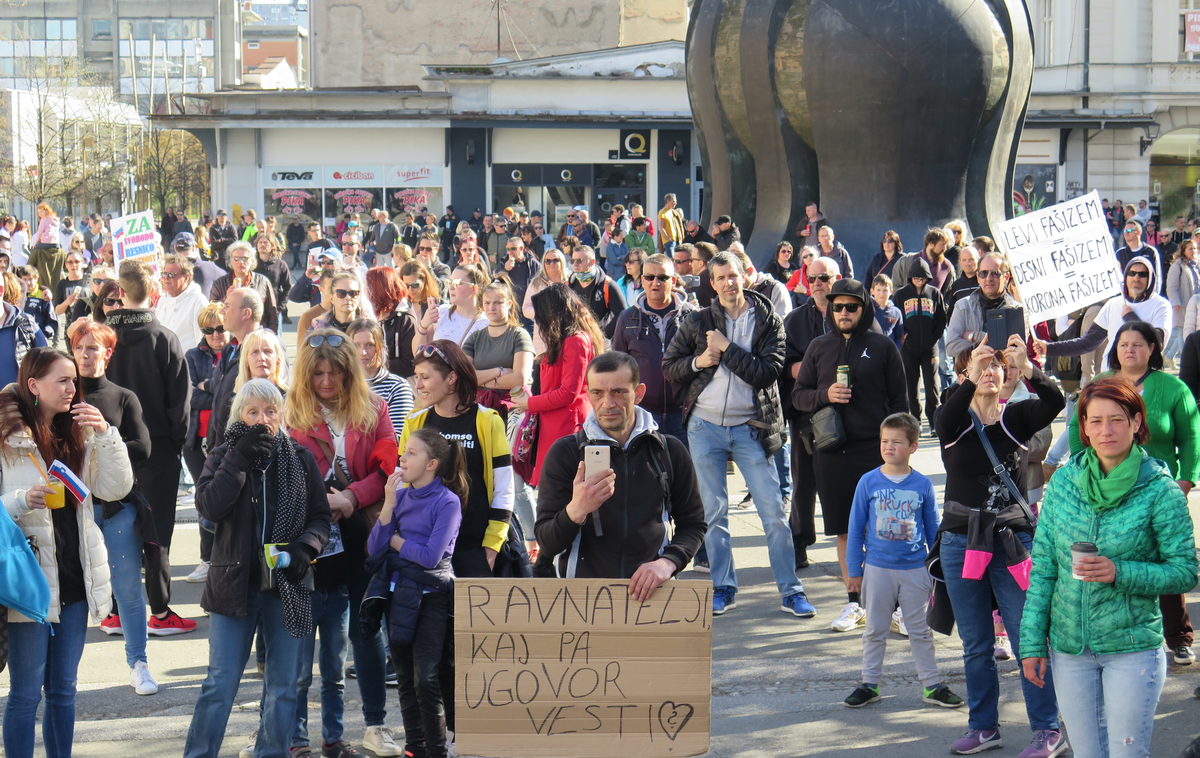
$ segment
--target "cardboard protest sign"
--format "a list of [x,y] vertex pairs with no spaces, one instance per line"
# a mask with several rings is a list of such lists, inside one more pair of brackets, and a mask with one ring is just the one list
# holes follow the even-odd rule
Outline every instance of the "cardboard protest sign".
[[111,230],[113,244],[114,260],[119,263],[123,260],[153,255],[155,251],[156,231],[152,211],[145,211],[113,219]]
[[1028,320],[1031,324],[1053,319],[1120,294],[1123,279],[1098,192],[1093,193],[995,224],[993,230],[998,248],[1008,257],[1013,269],[1013,277],[1021,296]]
[[628,580],[538,579],[457,579],[455,586],[455,663],[456,747],[459,754],[511,758],[557,757],[610,758],[699,755],[708,751],[711,709],[711,581],[668,581],[646,603],[636,601],[628,593]]

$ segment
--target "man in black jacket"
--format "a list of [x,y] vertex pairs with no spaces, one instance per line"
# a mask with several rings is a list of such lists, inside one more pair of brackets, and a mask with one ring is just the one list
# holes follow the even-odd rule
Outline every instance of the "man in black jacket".
[[226,250],[231,243],[238,239],[238,235],[225,210],[218,210],[216,220],[210,231],[210,239],[211,260],[224,262]]
[[931,272],[926,261],[918,256],[909,271],[909,283],[896,291],[893,301],[901,311],[904,324],[904,340],[901,352],[907,384],[910,414],[920,420],[921,404],[918,398],[918,380],[923,378],[926,401],[925,406],[931,436],[934,429],[934,417],[939,402],[935,374],[938,343],[942,338],[948,320],[941,291],[931,283]]
[[[543,552],[559,555],[559,574],[565,577],[592,578],[630,578],[629,592],[639,601],[648,599],[661,584],[684,569],[702,543],[706,529],[694,468],[686,448],[675,437],[660,434],[650,413],[636,405],[645,393],[637,362],[625,352],[609,351],[595,358],[587,367],[588,396],[593,407],[579,432],[557,440],[547,454],[542,470],[535,532]],[[610,469],[585,480],[584,449],[592,444],[610,448]],[[668,518],[674,524],[670,540],[664,548]]]
[[135,477],[152,510],[159,544],[145,546],[145,584],[152,615],[147,626],[151,636],[169,636],[195,630],[196,621],[183,619],[170,609],[171,579],[169,552],[174,528],[182,449],[186,436],[189,413],[191,386],[188,367],[178,337],[159,322],[149,306],[152,269],[140,260],[134,259],[121,263],[120,286],[124,308],[108,314],[106,323],[116,331],[117,341],[107,374],[110,381],[135,393],[141,402],[144,421],[151,437],[150,457],[134,466]]
[[305,268],[306,262],[301,255],[305,246],[306,234],[305,227],[298,215],[292,217],[291,223],[286,227],[285,236],[288,251],[291,255],[291,268],[301,270]]
[[[879,425],[889,414],[907,411],[904,371],[899,352],[890,338],[871,330],[875,323],[873,301],[860,282],[845,278],[832,285],[826,334],[812,341],[801,363],[790,402],[800,411],[812,413],[831,405],[838,409],[842,424],[844,443],[835,450],[814,453],[817,492],[821,499],[826,536],[835,535],[844,582],[847,578],[845,558],[850,511],[857,483],[863,475],[882,464],[879,442]],[[865,624],[865,614],[859,603],[859,593],[849,593],[849,602],[831,626],[835,631],[849,631]],[[849,366],[849,385],[837,381],[839,366]]]
[[743,287],[744,271],[738,257],[723,251],[709,261],[709,272],[718,297],[709,307],[689,314],[681,323],[663,361],[664,376],[677,385],[676,399],[683,406],[692,457],[697,462],[708,530],[706,545],[714,585],[713,614],[717,616],[736,606],[737,583],[728,524],[727,461],[732,459],[744,476],[766,533],[771,567],[782,599],[781,610],[804,618],[816,615],[795,572],[795,559],[791,533],[784,519],[778,474],[772,457],[783,445],[783,423],[777,384],[785,355],[782,321],[767,298]]

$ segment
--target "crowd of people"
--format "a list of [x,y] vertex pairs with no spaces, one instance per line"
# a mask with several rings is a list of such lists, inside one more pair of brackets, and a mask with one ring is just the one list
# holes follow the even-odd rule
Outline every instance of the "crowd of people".
[[[1126,206],[1114,255],[1125,275],[1121,295],[1048,323],[1029,324],[1006,256],[959,221],[929,230],[915,253],[887,230],[875,255],[846,250],[816,203],[761,269],[745,254],[734,219],[722,215],[705,231],[667,195],[658,214],[618,205],[598,223],[579,206],[553,231],[538,210],[471,214],[346,214],[335,227],[244,212],[237,227],[223,210],[192,224],[184,212],[166,209],[155,255],[122,260],[98,215],[82,234],[43,203],[35,226],[0,219],[4,314],[0,336],[0,499],[41,567],[27,580],[50,591],[42,615],[7,611],[11,688],[2,729],[6,755],[32,757],[36,711],[44,696],[43,736],[48,757],[70,755],[76,678],[89,616],[108,634],[123,635],[133,691],[156,694],[147,638],[195,632],[198,623],[171,610],[171,546],[182,485],[200,514],[200,561],[186,581],[202,584],[210,653],[184,756],[217,756],[245,665],[254,653],[263,677],[260,727],[242,754],[252,758],[379,755],[448,756],[455,731],[452,585],[456,577],[621,578],[639,601],[688,567],[712,576],[714,617],[736,610],[738,589],[728,512],[753,507],[761,521],[782,612],[804,620],[819,615],[798,575],[817,539],[816,502],[836,549],[845,602],[829,624],[836,633],[863,629],[862,680],[844,703],[859,708],[881,700],[882,659],[891,632],[908,637],[925,703],[968,710],[967,731],[949,750],[968,755],[1000,747],[998,660],[1017,658],[1032,737],[1021,758],[1048,758],[1066,751],[1065,721],[1077,755],[1149,756],[1154,713],[1168,665],[1195,662],[1185,594],[1197,583],[1195,543],[1186,497],[1200,472],[1200,337],[1195,334],[1200,301],[1199,236],[1149,237],[1137,210]],[[964,646],[965,699],[947,687],[934,659],[933,635],[956,625]],[[943,496],[910,464],[924,434],[937,440],[947,476]],[[345,676],[357,677],[366,732],[349,738],[343,726]],[[321,736],[307,728],[314,662],[320,669]],[[403,742],[388,728],[386,684],[398,683]],[[587,475],[585,453],[605,448],[610,466]],[[749,493],[734,503],[726,482],[735,465]],[[290,344],[288,303],[304,307]],[[1069,432],[1054,441],[1050,425],[1065,412]],[[995,311],[1017,326],[997,337]]]

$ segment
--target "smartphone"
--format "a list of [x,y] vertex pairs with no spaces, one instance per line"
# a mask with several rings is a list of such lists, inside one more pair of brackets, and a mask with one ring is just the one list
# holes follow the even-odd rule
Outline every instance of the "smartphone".
[[611,448],[606,445],[589,445],[584,447],[585,479],[590,479],[610,468],[610,460]]
[[1015,334],[1025,340],[1025,327],[1022,309],[1012,308],[1000,308],[988,312],[986,319],[987,346],[996,350],[1005,350],[1010,336]]

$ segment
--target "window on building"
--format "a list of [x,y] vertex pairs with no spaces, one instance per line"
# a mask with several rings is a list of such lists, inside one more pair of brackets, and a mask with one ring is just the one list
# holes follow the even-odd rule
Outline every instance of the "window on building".
[[257,50],[261,47],[259,42],[248,42],[247,45],[248,49],[253,50]]
[[1040,0],[1041,12],[1040,16],[1041,48],[1041,66],[1051,66],[1054,62],[1054,28],[1053,5],[1055,0]]
[[111,40],[113,35],[113,21],[110,19],[94,19],[92,22],[92,40]]

